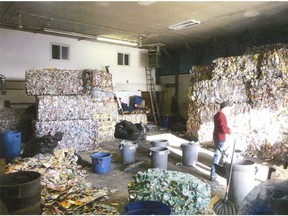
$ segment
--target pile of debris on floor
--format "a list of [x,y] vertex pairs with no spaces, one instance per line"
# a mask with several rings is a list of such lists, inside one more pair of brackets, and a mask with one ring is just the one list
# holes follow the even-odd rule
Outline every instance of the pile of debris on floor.
[[63,148],[54,151],[54,154],[37,154],[36,156],[28,158],[16,158],[11,162],[7,164],[6,171],[7,174],[21,171],[34,171],[41,174],[41,182],[42,188],[41,197],[42,215],[48,215],[55,214],[59,215],[76,214],[108,214],[110,215],[118,213],[118,210],[111,206],[104,204],[104,201],[108,199],[107,194],[109,190],[98,187],[93,187],[92,184],[85,179],[85,170],[77,162],[79,159],[72,148]]
[[129,197],[130,201],[156,201],[161,202],[169,206],[173,206],[173,214],[191,215],[192,214],[207,214],[207,208],[210,202],[211,190],[208,184],[203,182],[197,178],[189,174],[180,172],[174,171],[165,170],[156,168],[157,169],[149,169],[144,172],[139,172],[133,176],[135,182],[129,182],[128,187]]

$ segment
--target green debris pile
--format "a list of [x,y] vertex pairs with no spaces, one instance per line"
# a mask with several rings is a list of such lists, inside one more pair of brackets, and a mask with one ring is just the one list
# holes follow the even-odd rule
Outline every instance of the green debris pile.
[[192,175],[180,172],[158,169],[149,169],[145,172],[139,172],[133,176],[134,182],[130,182],[128,185],[129,199],[131,201],[158,201],[163,203],[169,205],[172,209],[173,214],[183,214],[181,215],[189,214],[193,214],[197,212],[201,211],[207,208],[210,202],[210,186]]
[[120,144],[121,146],[124,145],[130,146],[133,145],[138,144],[134,141],[128,140],[122,140]]
[[184,143],[180,145],[187,146],[198,146],[199,144],[199,142],[191,141],[186,143]]

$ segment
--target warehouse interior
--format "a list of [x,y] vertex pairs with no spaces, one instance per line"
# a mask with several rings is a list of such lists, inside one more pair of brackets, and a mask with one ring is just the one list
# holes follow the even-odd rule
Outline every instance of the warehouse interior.
[[[102,214],[176,214],[243,214],[287,214],[288,169],[288,5],[286,1],[118,1],[43,1],[0,1],[0,123],[1,142],[0,149],[0,214]],[[227,138],[229,156],[217,168],[217,181],[210,181],[209,174],[214,153],[213,132],[213,117],[223,101],[229,101],[232,108],[227,120],[232,132]],[[104,165],[99,166],[97,154]]]

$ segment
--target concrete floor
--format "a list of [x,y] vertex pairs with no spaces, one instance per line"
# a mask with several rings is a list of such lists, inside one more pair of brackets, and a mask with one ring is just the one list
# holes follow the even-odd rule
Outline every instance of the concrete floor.
[[[107,151],[112,155],[111,160],[111,172],[104,174],[97,174],[93,172],[92,161],[90,156],[93,152],[78,152],[84,161],[88,162],[87,171],[87,178],[93,185],[109,188],[110,191],[108,203],[113,203],[117,209],[120,209],[128,203],[128,193],[127,184],[133,180],[132,176],[139,171],[145,171],[151,167],[151,158],[149,155],[149,149],[152,147],[149,140],[141,141],[138,142],[138,147],[136,153],[136,160],[134,165],[136,165],[133,169],[133,165],[122,165],[121,153],[119,146],[121,139],[116,139],[113,141],[100,143],[100,150]],[[226,185],[226,178],[218,177],[216,181],[210,181],[209,179],[211,160],[212,162],[213,153],[200,147],[198,157],[198,161],[195,167],[184,166],[181,164],[182,160],[182,151],[180,147],[182,141],[187,141],[173,135],[166,131],[156,131],[147,133],[147,139],[153,140],[154,139],[158,139],[160,133],[162,138],[164,137],[169,141],[168,170],[178,171],[190,174],[198,178],[207,183],[211,186],[211,198],[215,195],[222,197],[224,196]]]
[[[119,146],[122,139],[116,139],[112,141],[100,143],[100,148],[96,151],[106,151],[112,154],[111,163],[111,172],[104,174],[97,174],[93,172],[92,161],[90,155],[95,152],[78,152],[87,166],[83,167],[87,170],[87,179],[94,185],[109,189],[108,199],[106,203],[115,207],[119,210],[128,203],[128,189],[127,184],[133,180],[133,175],[140,171],[145,171],[151,167],[151,156],[149,156],[149,149],[152,147],[150,143],[151,140],[160,139],[167,139],[169,143],[168,170],[177,171],[190,174],[209,184],[211,188],[211,204],[215,203],[220,197],[223,198],[225,194],[226,184],[226,179],[219,176],[216,181],[210,181],[209,178],[211,161],[214,153],[203,148],[199,148],[198,160],[196,166],[192,167],[185,166],[181,164],[182,160],[182,150],[180,147],[181,144],[187,141],[164,130],[158,130],[149,132],[145,141],[139,141],[136,153],[136,159],[135,163],[128,165],[122,164],[121,152]],[[266,181],[268,170],[274,164],[268,161],[264,161],[254,158],[243,158],[246,159],[253,160],[259,169],[255,176],[256,184]],[[3,158],[0,162],[0,168],[3,168],[0,172],[4,173],[4,167],[5,162]]]

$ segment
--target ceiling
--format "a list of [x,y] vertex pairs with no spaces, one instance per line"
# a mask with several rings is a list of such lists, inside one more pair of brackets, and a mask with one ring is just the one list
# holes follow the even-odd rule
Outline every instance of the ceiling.
[[[253,41],[263,37],[273,37],[281,36],[288,37],[288,2],[282,1],[224,1],[220,2],[212,1],[127,1],[71,1],[73,2],[66,1],[62,2],[54,1],[36,1],[28,2],[18,1],[14,2],[2,1],[0,4],[0,28],[5,28],[49,34],[44,29],[60,30],[71,33],[79,33],[91,36],[100,36],[139,43],[140,37],[143,45],[154,44],[164,44],[167,48],[179,47],[185,44],[197,45],[213,41],[225,41],[228,37],[240,38],[245,31]],[[192,26],[181,30],[172,30],[167,27],[191,19],[200,21],[199,25]],[[76,36],[79,40],[85,37]]]

